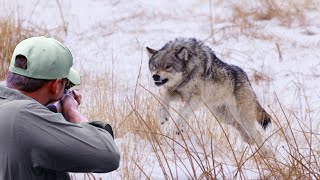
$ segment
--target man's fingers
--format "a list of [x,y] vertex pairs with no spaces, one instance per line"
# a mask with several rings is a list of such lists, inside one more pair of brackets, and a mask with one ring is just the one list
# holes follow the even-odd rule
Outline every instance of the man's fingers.
[[80,105],[81,104],[82,96],[79,91],[75,89],[76,90],[72,90],[72,93],[75,99],[78,103]]

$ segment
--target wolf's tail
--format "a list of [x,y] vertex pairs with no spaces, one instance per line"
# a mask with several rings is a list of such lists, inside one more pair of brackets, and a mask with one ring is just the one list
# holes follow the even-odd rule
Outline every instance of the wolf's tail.
[[264,130],[266,129],[269,124],[270,122],[271,124],[271,116],[263,109],[259,103],[257,103],[257,121],[260,123]]

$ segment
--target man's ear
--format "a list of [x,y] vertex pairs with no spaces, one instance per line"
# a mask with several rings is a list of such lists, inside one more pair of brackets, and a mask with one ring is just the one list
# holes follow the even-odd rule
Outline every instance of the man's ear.
[[148,54],[149,58],[150,58],[155,54],[158,52],[158,51],[148,47],[146,47]]
[[55,80],[51,80],[48,84],[50,93],[53,93],[51,94],[56,95],[59,91],[60,87],[61,89],[62,83],[62,79],[59,79]]
[[182,49],[177,50],[176,55],[178,58],[178,59],[187,61],[188,59],[188,50],[184,47],[180,48]]

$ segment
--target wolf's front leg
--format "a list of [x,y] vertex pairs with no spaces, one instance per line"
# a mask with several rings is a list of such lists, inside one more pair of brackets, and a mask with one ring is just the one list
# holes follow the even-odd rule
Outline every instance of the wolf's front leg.
[[169,109],[167,107],[169,106],[164,107],[164,105],[163,105],[158,109],[158,113],[159,121],[161,125],[167,122],[168,121],[170,116],[168,112]]
[[158,110],[158,118],[160,119],[158,119],[161,125],[165,123],[169,120],[170,116],[169,111],[169,107],[170,103],[174,98],[173,96],[167,93],[162,100],[161,104]]
[[186,127],[186,122],[188,119],[188,117],[191,113],[191,107],[190,109],[189,105],[185,104],[182,108],[180,108],[179,112],[179,116],[177,120],[177,126],[178,130],[177,130],[176,134],[180,135],[180,132],[184,132]]

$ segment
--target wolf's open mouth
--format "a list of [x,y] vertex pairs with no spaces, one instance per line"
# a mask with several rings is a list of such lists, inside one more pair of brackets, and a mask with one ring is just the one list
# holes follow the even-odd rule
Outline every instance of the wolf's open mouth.
[[155,81],[155,85],[158,86],[164,85],[168,80],[169,79],[164,79],[161,81]]

